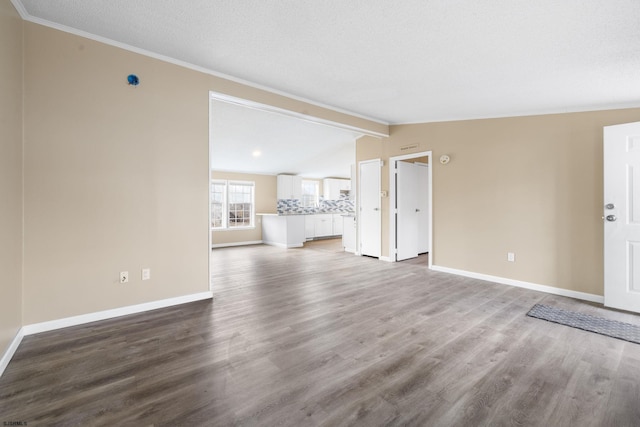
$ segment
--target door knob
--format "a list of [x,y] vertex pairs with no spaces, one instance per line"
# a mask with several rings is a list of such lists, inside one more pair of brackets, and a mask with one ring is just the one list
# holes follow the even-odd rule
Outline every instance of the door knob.
[[612,222],[616,221],[617,219],[615,215],[607,215],[606,218],[607,221]]
[[415,209],[415,212],[420,212],[420,209]]
[[375,208],[372,210],[376,211],[379,211],[379,208]]
[[610,210],[615,208],[615,205],[611,203],[607,204],[605,206],[606,209]]

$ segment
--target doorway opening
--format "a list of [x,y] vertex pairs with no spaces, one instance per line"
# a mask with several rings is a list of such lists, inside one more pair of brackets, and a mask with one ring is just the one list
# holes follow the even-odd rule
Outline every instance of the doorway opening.
[[[320,200],[320,192],[326,179],[350,180],[352,165],[356,164],[355,141],[363,135],[382,137],[389,135],[356,126],[306,114],[217,92],[209,91],[209,216],[208,245],[210,252],[208,277],[212,276],[211,259],[214,249],[232,246],[244,246],[266,243],[281,243],[290,236],[277,226],[277,237],[272,240],[263,238],[262,229],[266,218],[269,224],[281,224],[278,213],[287,212],[303,215],[327,214],[333,218],[329,223],[325,218],[318,218],[318,233],[313,229],[313,238],[342,234],[341,212],[355,209],[354,202],[338,189],[337,193],[325,191]],[[298,190],[285,197],[278,188],[278,175],[291,178],[290,185]],[[312,200],[303,200],[302,178],[313,180],[316,185]],[[302,245],[305,238],[309,238],[305,221],[302,231],[296,224],[295,242],[286,242],[287,246],[293,243]],[[238,197],[235,188],[249,183],[253,185],[252,197],[247,199]],[[236,207],[241,204],[242,226],[237,226]],[[299,224],[302,217],[290,217],[286,222]],[[210,290],[215,286],[210,280]],[[229,187],[234,184],[233,194]]]
[[389,161],[389,189],[389,257],[391,262],[400,261],[415,258],[422,254],[426,254],[428,258],[428,267],[432,267],[433,259],[433,232],[432,183],[432,151],[426,151],[399,156],[391,157]]

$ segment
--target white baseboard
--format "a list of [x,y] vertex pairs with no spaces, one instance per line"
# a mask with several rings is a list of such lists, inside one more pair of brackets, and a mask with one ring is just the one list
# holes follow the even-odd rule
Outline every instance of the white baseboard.
[[216,248],[229,247],[252,245],[262,244],[264,242],[261,240],[257,241],[248,241],[240,242],[228,243],[212,244],[212,249]]
[[436,271],[458,275],[487,281],[544,292],[551,294],[569,297],[582,300],[603,304],[605,300],[603,296],[576,291],[528,282],[489,275],[434,265],[430,268]]
[[391,257],[383,256],[382,256],[378,258],[382,261],[389,262],[395,262]]
[[212,298],[213,294],[212,291],[199,293],[134,305],[92,313],[43,322],[24,326],[22,329],[24,336],[88,323],[103,320],[114,318],[126,315],[139,313],[143,312],[182,304]]
[[286,244],[275,242],[262,241],[266,245],[274,246],[282,248],[297,248],[302,247],[305,245],[302,243],[290,244]]
[[15,353],[25,334],[24,333],[23,328],[20,328],[17,333],[13,340],[12,340],[4,354],[0,360],[0,377],[1,377],[9,363]]
[[24,326],[20,329],[0,360],[0,377],[2,375],[16,351],[24,336],[88,323],[153,310],[201,300],[213,298],[213,291],[204,292],[150,302],[108,310],[39,323]]

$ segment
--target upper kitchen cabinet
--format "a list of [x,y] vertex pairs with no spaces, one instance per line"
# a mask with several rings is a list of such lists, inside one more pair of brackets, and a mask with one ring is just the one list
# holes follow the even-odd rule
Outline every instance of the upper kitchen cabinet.
[[302,199],[302,178],[298,176],[288,175],[277,175],[277,199]]
[[351,181],[346,179],[338,179],[328,178],[323,180],[323,196],[325,200],[336,200],[340,199],[341,193],[348,193],[351,188]]

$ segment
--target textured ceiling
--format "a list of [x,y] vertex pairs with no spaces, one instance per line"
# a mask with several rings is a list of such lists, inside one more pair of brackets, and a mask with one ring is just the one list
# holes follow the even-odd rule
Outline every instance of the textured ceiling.
[[318,0],[184,0],[13,0],[26,18],[42,23],[52,22],[173,58],[292,95],[390,123],[421,122],[636,106],[640,105],[640,1],[636,0]]

